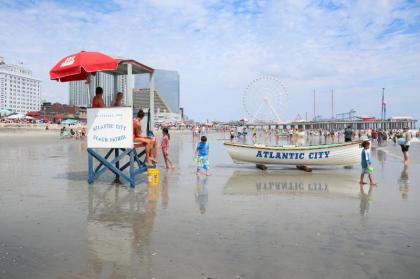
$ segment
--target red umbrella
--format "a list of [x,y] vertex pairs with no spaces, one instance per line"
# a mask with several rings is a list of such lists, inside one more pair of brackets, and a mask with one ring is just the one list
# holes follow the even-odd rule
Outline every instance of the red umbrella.
[[99,52],[95,52],[81,51],[81,52],[67,56],[60,60],[50,71],[50,76],[51,80],[67,81],[86,80],[90,73],[94,74],[98,71],[115,70],[118,66],[119,61],[109,56]]

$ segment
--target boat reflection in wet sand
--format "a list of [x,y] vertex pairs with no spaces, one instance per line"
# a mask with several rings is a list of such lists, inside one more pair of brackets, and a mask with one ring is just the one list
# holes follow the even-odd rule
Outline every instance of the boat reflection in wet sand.
[[358,181],[358,174],[354,173],[348,173],[327,171],[308,173],[298,173],[290,171],[274,172],[244,171],[240,170],[234,172],[225,185],[224,190],[224,195],[261,195],[284,194],[304,194],[328,196],[339,196],[357,198],[359,194],[360,189]]

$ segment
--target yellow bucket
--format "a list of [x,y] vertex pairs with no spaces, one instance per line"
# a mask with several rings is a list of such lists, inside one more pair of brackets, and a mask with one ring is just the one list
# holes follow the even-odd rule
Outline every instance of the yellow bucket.
[[160,170],[156,168],[151,168],[147,169],[147,177],[148,183],[154,184],[158,184],[159,182],[159,178]]

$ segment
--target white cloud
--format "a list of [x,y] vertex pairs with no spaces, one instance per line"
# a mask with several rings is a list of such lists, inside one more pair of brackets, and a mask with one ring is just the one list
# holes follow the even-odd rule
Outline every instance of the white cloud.
[[[136,2],[119,0],[109,4],[109,11],[101,7],[64,4],[58,2],[42,1],[14,8],[14,1],[0,5],[0,31],[0,55],[6,56],[9,62],[24,61],[44,83],[45,98],[63,101],[67,100],[67,86],[48,80],[48,71],[58,59],[70,53],[85,49],[134,58],[153,67],[178,70],[181,77],[181,102],[188,114],[197,119],[213,118],[222,119],[233,119],[242,116],[241,95],[248,83],[261,74],[272,74],[281,78],[288,86],[290,97],[289,110],[284,117],[289,118],[312,111],[312,92],[315,87],[319,93],[319,111],[329,117],[329,93],[333,87],[336,93],[336,112],[356,107],[361,114],[378,114],[379,95],[382,87],[386,87],[389,98],[389,106],[394,114],[407,114],[407,109],[415,116],[420,118],[416,108],[420,102],[420,52],[419,21],[420,7],[399,1],[333,1],[333,6],[320,6],[310,1],[239,1],[151,0]],[[392,32],[386,32],[396,19],[404,23]],[[222,115],[220,108],[222,104],[226,107]],[[407,27],[417,25],[417,29]]]

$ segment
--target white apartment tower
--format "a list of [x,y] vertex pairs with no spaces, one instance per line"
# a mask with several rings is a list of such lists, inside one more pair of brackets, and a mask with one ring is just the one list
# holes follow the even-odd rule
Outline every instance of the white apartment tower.
[[41,80],[37,79],[32,76],[32,71],[24,68],[23,65],[13,65],[5,63],[3,57],[0,57],[0,109],[9,109],[14,112],[24,114],[30,111],[39,111],[41,106]]
[[113,102],[116,91],[123,92],[124,98],[124,104],[125,102],[127,83],[127,76],[121,75],[117,77],[117,87],[114,86],[114,76],[106,73],[99,72],[91,78],[91,85],[90,87],[92,92],[89,95],[89,85],[84,81],[75,81],[69,82],[69,104],[77,106],[88,107],[91,105],[91,100],[95,94],[95,88],[99,86],[102,87],[104,92],[103,97],[106,106],[111,106]]

